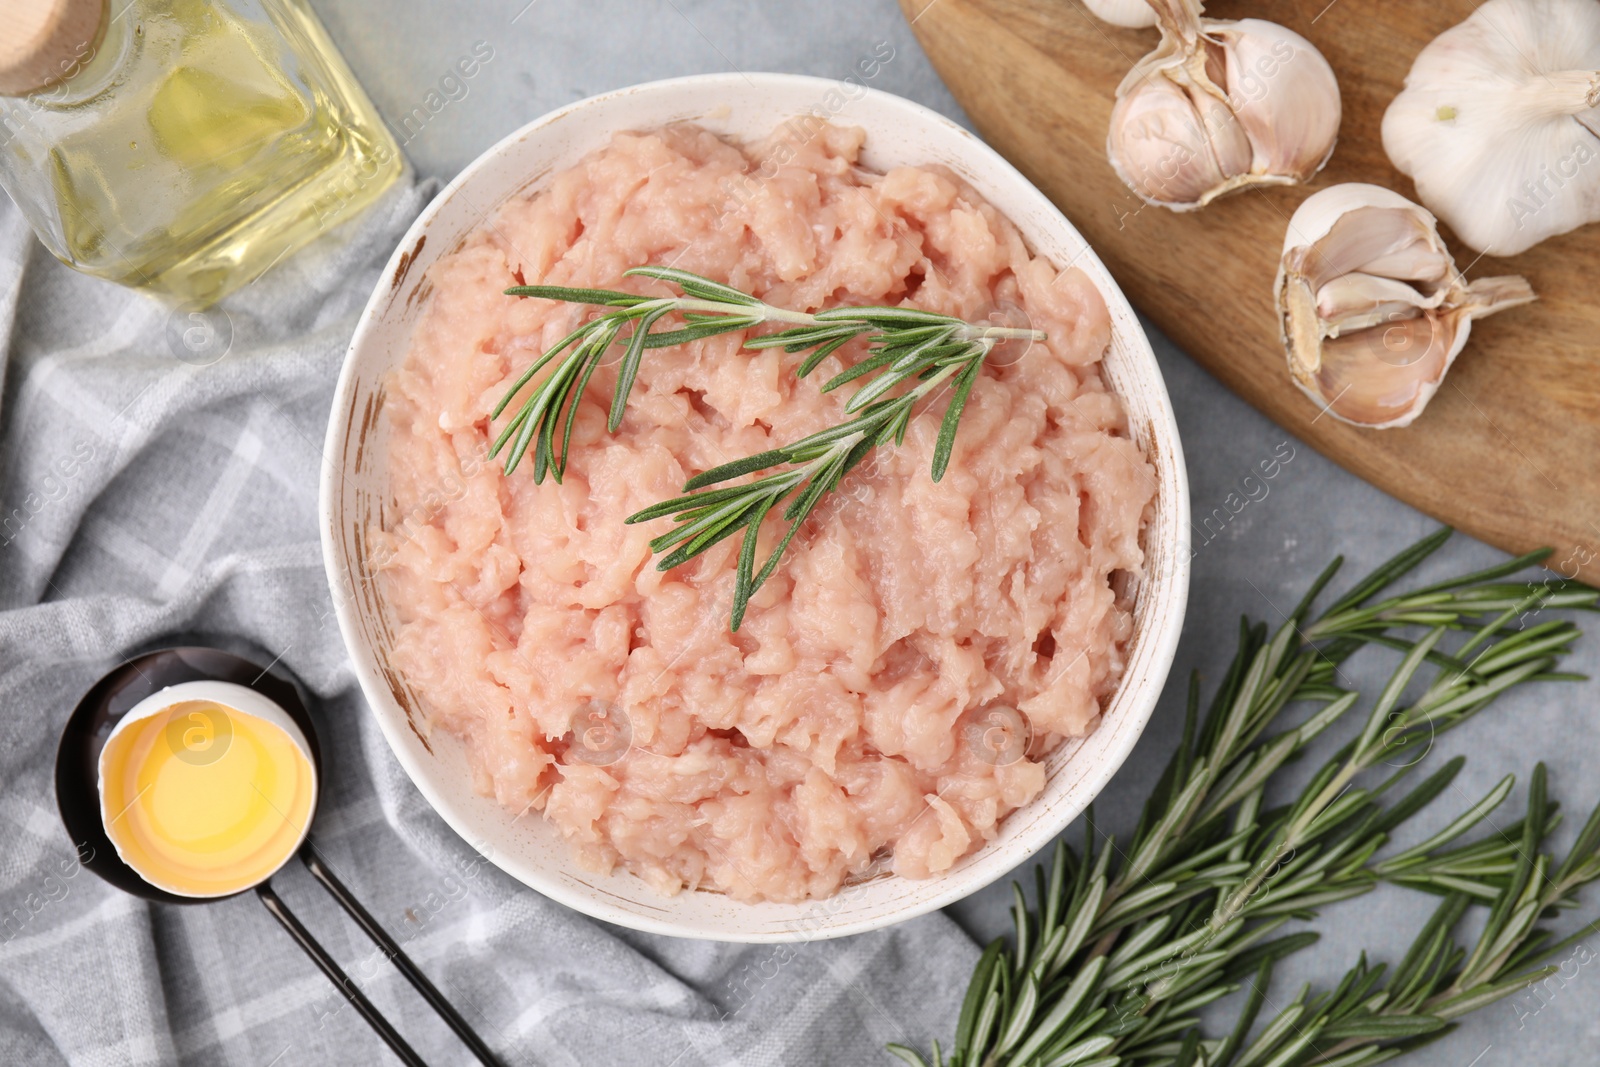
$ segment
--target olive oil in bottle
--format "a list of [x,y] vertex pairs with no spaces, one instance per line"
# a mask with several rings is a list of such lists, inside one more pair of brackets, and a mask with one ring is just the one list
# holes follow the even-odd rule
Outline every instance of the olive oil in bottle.
[[302,0],[124,0],[113,6],[105,0],[0,0],[0,136],[0,180],[53,254],[81,271],[186,302],[207,305],[254,279],[286,255],[370,205],[403,171],[399,148],[311,11]]

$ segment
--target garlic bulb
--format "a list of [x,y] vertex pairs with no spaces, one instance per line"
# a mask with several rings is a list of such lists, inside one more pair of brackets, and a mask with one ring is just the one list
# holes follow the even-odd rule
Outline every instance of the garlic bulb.
[[1544,239],[1600,219],[1600,57],[1600,4],[1592,0],[1487,0],[1464,22],[1441,34],[1418,55],[1401,92],[1383,116],[1383,144],[1392,163],[1415,181],[1420,199],[1467,244],[1478,251],[1501,256],[1517,254]]
[[1290,219],[1276,284],[1276,297],[1291,374],[1301,389],[1329,414],[1352,424],[1380,428],[1406,426],[1424,409],[1468,339],[1472,320],[1536,299],[1526,280],[1516,275],[1465,282],[1439,235],[1436,220],[1426,209],[1387,189],[1353,182],[1331,187],[1309,197]]
[[1146,202],[1180,211],[1194,210],[1223,195],[1253,184],[1295,184],[1317,173],[1334,150],[1341,114],[1341,99],[1334,72],[1313,44],[1280,25],[1255,19],[1228,21],[1201,18],[1201,0],[1148,0],[1159,16],[1162,38],[1159,46],[1136,65],[1118,88],[1108,141],[1108,155],[1119,177]]
[[1114,25],[1131,28],[1142,28],[1154,26],[1158,23],[1155,8],[1146,0],[1084,0],[1085,4],[1094,15],[1102,20]]

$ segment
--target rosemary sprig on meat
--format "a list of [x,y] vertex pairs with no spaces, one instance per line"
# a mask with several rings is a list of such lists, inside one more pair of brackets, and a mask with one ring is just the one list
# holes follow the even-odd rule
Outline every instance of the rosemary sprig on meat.
[[[948,1052],[934,1045],[933,1067],[1364,1067],[1390,1059],[1447,1033],[1454,1019],[1548,977],[1551,960],[1597,927],[1560,941],[1536,923],[1576,904],[1576,890],[1600,878],[1600,808],[1591,816],[1570,853],[1560,863],[1540,850],[1559,821],[1541,765],[1533,774],[1523,818],[1472,844],[1458,842],[1504,801],[1513,784],[1508,777],[1428,841],[1380,860],[1394,830],[1449,788],[1463,761],[1456,758],[1400,796],[1393,796],[1435,737],[1472,717],[1510,689],[1530,682],[1573,678],[1557,667],[1580,631],[1564,619],[1517,625],[1542,608],[1593,608],[1600,593],[1573,582],[1515,583],[1502,580],[1544,557],[1539,552],[1491,569],[1381,600],[1375,598],[1439,547],[1450,534],[1446,529],[1394,557],[1316,618],[1310,609],[1340,565],[1335,560],[1277,632],[1244,622],[1238,653],[1202,721],[1194,680],[1182,738],[1128,845],[1097,841],[1091,814],[1083,853],[1058,846],[1048,877],[1037,867],[1034,906],[1015,888],[1015,944],[991,943],[978,964]],[[1275,963],[1316,941],[1313,931],[1274,937],[1288,918],[1311,918],[1326,904],[1363,894],[1385,881],[1440,895],[1441,904],[1396,968],[1360,959],[1332,990],[1301,989],[1264,1027],[1256,1025]],[[1356,707],[1361,695],[1338,685],[1338,666],[1368,644],[1394,648],[1401,660],[1354,736],[1326,762],[1291,804],[1269,808],[1266,791],[1279,770]],[[1231,1033],[1207,1038],[1196,1011],[1239,990],[1248,990]],[[1457,945],[1457,928],[1476,905],[1488,907],[1487,923],[1474,942]],[[1269,730],[1291,704],[1313,706],[1300,724]],[[890,1046],[907,1063],[927,1067],[918,1052]],[[1369,786],[1362,776],[1387,764],[1391,773]]]
[[[789,354],[808,353],[795,370],[803,379],[847,343],[860,337],[868,342],[868,357],[837,373],[820,387],[825,392],[859,382],[845,406],[848,420],[788,445],[726,463],[689,479],[681,496],[644,509],[625,520],[634,524],[671,516],[675,528],[650,541],[663,572],[685,563],[743,530],[730,623],[738,631],[752,596],[773,573],[796,533],[824,497],[877,447],[901,444],[918,406],[948,384],[951,391],[933,451],[931,477],[940,481],[948,466],[962,413],[989,353],[1005,339],[1043,340],[1045,334],[1030,329],[975,325],[956,318],[910,308],[843,307],[810,314],[774,307],[736,289],[689,272],[661,267],[638,267],[624,273],[676,284],[682,297],[648,297],[612,290],[520,285],[506,290],[507,295],[546,298],[615,309],[584,323],[535,361],[507,392],[490,417],[497,419],[543,368],[562,357],[530,393],[492,443],[490,456],[506,452],[505,471],[512,473],[532,446],[535,482],[549,474],[559,482],[566,469],[579,398],[612,344],[624,345],[608,416],[608,430],[618,430],[645,351],[779,322],[786,329],[745,338],[745,349],[778,348]],[[759,530],[766,516],[787,499],[780,515],[790,526],[758,571],[756,563]],[[685,321],[683,326],[659,328],[664,318],[675,311]],[[738,485],[722,484],[761,471],[770,473]]]

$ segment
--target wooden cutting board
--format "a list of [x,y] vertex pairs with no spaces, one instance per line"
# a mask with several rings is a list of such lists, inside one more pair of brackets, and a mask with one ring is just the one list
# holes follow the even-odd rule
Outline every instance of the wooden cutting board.
[[[1272,286],[1288,218],[1311,191],[1346,181],[1374,182],[1416,199],[1415,188],[1388,161],[1381,147],[1380,120],[1422,46],[1471,12],[1477,0],[1402,5],[1380,0],[1215,2],[1206,12],[1216,18],[1258,17],[1284,24],[1310,39],[1332,63],[1342,85],[1343,117],[1339,144],[1328,166],[1310,186],[1247,190],[1186,216],[1144,205],[1115,176],[1103,151],[1116,85],[1157,40],[1157,31],[1121,29],[1096,20],[1078,0],[898,0],[927,53],[982,135],[1054,200],[1100,254],[1133,303],[1182,348],[1240,396],[1337,463],[1439,519],[1513,553],[1553,545],[1552,568],[1600,581],[1600,224],[1558,237],[1512,259],[1480,258],[1446,235],[1468,278],[1520,272],[1541,296],[1537,303],[1475,323],[1470,342],[1426,411],[1410,428],[1372,432],[1338,423],[1292,385],[1279,341]],[[1224,501],[1194,500],[1196,526]],[[1359,515],[1336,520],[1359,532]]]

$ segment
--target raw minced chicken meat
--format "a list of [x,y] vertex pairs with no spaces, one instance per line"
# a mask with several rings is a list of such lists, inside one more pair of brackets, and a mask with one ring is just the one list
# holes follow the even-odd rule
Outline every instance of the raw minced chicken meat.
[[[699,887],[751,901],[825,897],[849,879],[884,868],[917,879],[945,870],[996,835],[999,821],[1043,790],[1045,753],[1092,728],[1122,672],[1133,619],[1116,574],[1141,569],[1140,531],[1156,482],[1098,368],[1111,336],[1104,300],[1085,274],[1032,257],[1014,226],[945,169],[919,166],[869,174],[857,164],[864,134],[852,128],[791,126],[742,149],[692,125],[617,137],[533,195],[514,199],[428,272],[431,295],[385,405],[393,508],[374,548],[398,628],[394,657],[430,725],[465,743],[478,788],[515,813],[543,812],[590,869],[632,871],[664,894]],[[620,431],[605,432],[617,361],[610,357],[583,395],[565,481],[536,484],[528,461],[509,477],[487,456],[490,409],[527,365],[594,309],[501,293],[514,280],[669,295],[670,287],[621,274],[638,264],[669,264],[730,284],[783,308],[814,310],[848,304],[902,304],[966,318],[1026,321],[1049,337],[1021,351],[998,350],[971,393],[947,474],[934,484],[930,462],[944,396],[913,421],[903,446],[883,449],[849,476],[805,525],[736,634],[728,628],[738,537],[664,574],[647,546],[672,520],[626,526],[626,515],[679,493],[690,475],[842,422],[850,387],[823,394],[818,385],[865,352],[855,341],[801,381],[797,355],[741,349],[741,333],[647,352]],[[983,725],[1001,707],[1020,710],[1032,732],[1025,753],[989,747]],[[784,530],[775,513],[762,529],[762,559]]]

